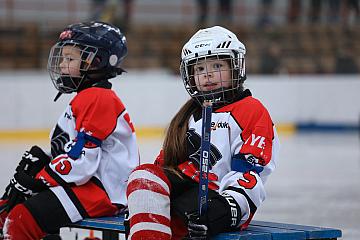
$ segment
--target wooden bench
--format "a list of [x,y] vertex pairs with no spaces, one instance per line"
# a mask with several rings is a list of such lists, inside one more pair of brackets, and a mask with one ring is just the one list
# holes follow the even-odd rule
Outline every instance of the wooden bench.
[[[289,224],[271,222],[259,221],[253,220],[247,229],[243,231],[222,233],[212,238],[215,240],[291,240],[297,240],[318,239],[327,240],[340,238],[342,234],[341,230],[329,228]],[[102,240],[119,240],[119,233],[123,234],[125,232],[125,228],[123,224],[124,217],[120,215],[112,217],[93,218],[85,219],[76,223],[69,225],[69,227],[74,228],[90,229],[102,231]]]

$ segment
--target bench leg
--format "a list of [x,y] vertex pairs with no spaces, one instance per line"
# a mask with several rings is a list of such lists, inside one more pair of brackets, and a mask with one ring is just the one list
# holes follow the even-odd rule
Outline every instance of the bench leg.
[[119,235],[118,233],[114,231],[109,231],[106,230],[102,231],[102,240],[119,240]]

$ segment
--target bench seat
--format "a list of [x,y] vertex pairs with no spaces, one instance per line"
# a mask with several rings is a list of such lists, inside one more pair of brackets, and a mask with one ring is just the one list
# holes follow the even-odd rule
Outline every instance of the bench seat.
[[[318,240],[324,240],[337,239],[342,236],[341,230],[337,229],[293,224],[259,221],[253,220],[246,230],[233,232],[221,233],[211,239],[217,240],[305,240],[309,239]],[[125,228],[123,224],[124,218],[121,214],[119,216],[85,219],[76,223],[69,225],[69,227],[74,228],[90,229],[102,231],[103,236],[103,240],[119,240],[119,233],[125,233]]]

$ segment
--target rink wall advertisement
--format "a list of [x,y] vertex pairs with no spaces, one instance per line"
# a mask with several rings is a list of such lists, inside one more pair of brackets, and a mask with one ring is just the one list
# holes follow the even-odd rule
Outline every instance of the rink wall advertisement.
[[[300,127],[313,126],[320,128],[326,127],[353,130],[358,127],[360,114],[360,76],[356,75],[348,76],[319,75],[309,76],[271,76],[249,75],[245,83],[245,87],[249,88],[255,97],[261,100],[268,109],[276,126],[296,126]],[[2,91],[0,98],[1,103],[0,132],[48,130],[53,126],[61,115],[72,96],[64,94],[57,102],[53,102],[56,92],[46,72],[2,72],[0,76],[0,80]],[[126,106],[134,124],[139,128],[157,129],[166,127],[172,117],[189,97],[183,86],[180,76],[172,75],[162,71],[150,71],[142,72],[131,71],[112,80],[114,88]]]

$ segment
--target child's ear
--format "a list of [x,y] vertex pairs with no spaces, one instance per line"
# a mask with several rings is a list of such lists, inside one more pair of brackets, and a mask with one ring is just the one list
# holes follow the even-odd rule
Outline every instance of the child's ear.
[[98,68],[99,64],[100,66],[101,61],[100,57],[95,57],[92,62],[90,66],[89,65],[89,69],[94,69]]
[[97,67],[101,62],[101,61],[100,57],[95,57],[91,65],[93,66],[91,67]]

